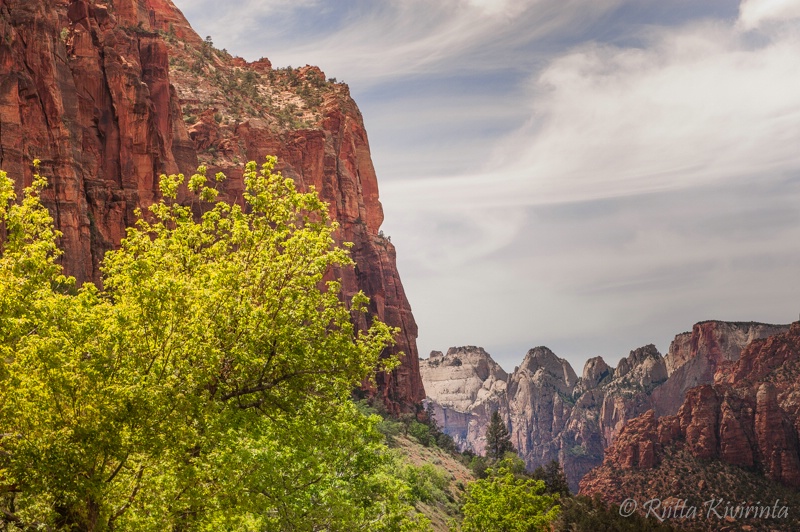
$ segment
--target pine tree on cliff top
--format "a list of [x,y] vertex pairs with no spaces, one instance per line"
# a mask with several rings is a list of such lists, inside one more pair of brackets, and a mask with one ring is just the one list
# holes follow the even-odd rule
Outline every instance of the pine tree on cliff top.
[[500,460],[508,452],[515,452],[508,429],[496,410],[492,415],[486,434],[486,456],[494,460]]

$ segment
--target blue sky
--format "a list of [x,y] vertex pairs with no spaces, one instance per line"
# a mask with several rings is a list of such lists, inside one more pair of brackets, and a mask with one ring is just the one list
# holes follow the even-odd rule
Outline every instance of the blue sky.
[[800,313],[800,0],[437,0],[327,0],[174,0],[201,36],[211,35],[216,45],[251,60],[267,56],[275,66],[316,64],[330,76],[347,82],[365,118],[386,215],[383,228],[398,248],[398,267],[420,329],[420,354],[457,345],[481,345],[509,370],[533,347],[545,344],[580,370],[587,357],[601,355],[613,365],[631,349],[652,342],[665,354],[672,337],[704,319],[790,322]]

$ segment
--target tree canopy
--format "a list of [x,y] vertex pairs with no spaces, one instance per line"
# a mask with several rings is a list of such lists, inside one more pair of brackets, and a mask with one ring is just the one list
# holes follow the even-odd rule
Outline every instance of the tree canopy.
[[559,510],[556,497],[545,493],[545,485],[543,481],[517,476],[501,462],[497,468],[489,470],[488,478],[476,480],[468,485],[463,508],[464,517],[462,532],[482,532],[486,531],[507,532],[531,532],[549,530],[551,522],[558,516]]
[[[119,250],[108,252],[103,262],[103,289],[89,283],[79,287],[62,273],[53,220],[38,198],[47,181],[37,173],[21,202],[16,202],[12,182],[0,173],[0,521],[10,530],[43,527],[62,530],[414,530],[425,527],[406,502],[407,487],[392,475],[376,416],[361,415],[350,399],[351,390],[388,363],[380,356],[397,332],[376,320],[366,332],[354,329],[351,313],[366,312],[363,293],[344,303],[337,280],[325,281],[332,267],[351,264],[347,249],[334,245],[335,224],[315,192],[298,193],[292,181],[274,172],[274,157],[261,167],[249,162],[244,175],[244,207],[217,201],[202,166],[187,182],[183,175],[161,177],[162,199],[150,207],[128,231]],[[197,219],[191,207],[175,200],[183,186],[205,212]]]

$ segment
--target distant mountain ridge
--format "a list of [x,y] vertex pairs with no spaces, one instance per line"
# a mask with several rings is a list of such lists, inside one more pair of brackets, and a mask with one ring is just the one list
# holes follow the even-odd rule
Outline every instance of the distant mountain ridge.
[[593,468],[601,464],[606,452],[629,421],[651,410],[661,416],[677,414],[688,390],[698,386],[712,384],[736,363],[747,346],[758,340],[789,331],[789,325],[773,325],[750,322],[705,321],[695,325],[690,332],[677,335],[664,358],[652,344],[635,349],[614,368],[598,356],[587,361],[579,378],[566,360],[559,358],[545,346],[529,350],[520,366],[509,375],[480,347],[451,348],[446,354],[433,352],[430,358],[420,361],[421,374],[438,423],[462,448],[481,453],[485,444],[485,428],[493,411],[498,410],[511,429],[513,443],[531,469],[555,459],[561,462],[573,490],[577,491],[580,480]]

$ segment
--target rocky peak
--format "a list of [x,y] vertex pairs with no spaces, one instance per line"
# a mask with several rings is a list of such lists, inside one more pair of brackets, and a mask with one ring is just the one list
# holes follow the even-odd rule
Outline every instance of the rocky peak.
[[505,381],[507,378],[507,374],[492,358],[483,348],[474,346],[464,346],[462,347],[452,347],[448,349],[447,354],[442,357],[442,363],[448,365],[461,365],[466,364],[474,370],[478,378],[482,380],[486,380],[491,376],[499,380]]
[[479,425],[473,422],[474,416],[487,422],[491,413],[501,408],[505,409],[505,400],[508,375],[483,348],[473,346],[451,347],[445,355],[439,351],[432,351],[428,359],[420,359],[420,372],[425,383],[429,404],[432,408],[436,421],[455,441],[463,449],[471,449],[479,452],[483,449],[485,434],[484,424]]
[[691,331],[677,335],[671,343],[665,362],[670,375],[689,361],[699,357],[709,361],[715,367],[724,361],[730,362],[737,361],[743,349],[752,341],[784,332],[788,329],[788,325],[775,325],[753,322],[727,322],[710,320],[697,323],[693,326]]
[[766,380],[774,382],[783,388],[791,388],[792,380],[799,375],[794,370],[797,365],[797,353],[800,349],[800,322],[796,322],[787,327],[786,334],[778,334],[766,338],[754,340],[742,351],[739,359],[733,364],[725,366],[718,371],[715,377],[716,382],[736,383],[749,381],[755,383]]
[[[493,393],[486,393],[487,385],[482,384],[471,407],[465,407],[470,401],[456,402],[448,391],[477,388],[477,368],[484,357],[470,358],[481,353],[480,348],[452,349],[445,355],[438,353],[421,362],[423,377],[429,398],[433,403],[440,426],[457,441],[461,448],[482,452],[486,427],[492,412],[497,409],[511,429],[512,441],[531,469],[555,459],[562,463],[572,489],[577,489],[578,482],[585,473],[601,462],[604,448],[618,433],[627,421],[651,408],[646,388],[666,376],[662,358],[652,345],[632,351],[622,364],[625,373],[622,377],[599,356],[587,362],[579,380],[567,361],[560,358],[545,346],[528,350],[523,361],[507,379],[505,388],[495,387]],[[451,367],[455,356],[461,361],[469,360],[470,371],[465,375],[463,366]],[[435,375],[429,366],[433,366],[442,373]],[[446,389],[441,384],[449,378]],[[463,379],[463,384],[457,384],[458,377]]]
[[582,390],[589,390],[595,388],[604,380],[609,377],[613,378],[615,369],[607,365],[603,358],[598,356],[590,359],[585,363],[582,374],[581,381]]
[[624,379],[626,382],[635,383],[644,388],[652,387],[653,384],[661,383],[667,379],[667,370],[662,356],[652,343],[634,350],[630,352],[629,356],[621,360],[615,372],[614,377],[614,381],[620,381]]
[[[508,377],[506,390],[485,401],[476,401],[469,410],[450,409],[440,420],[446,432],[456,434],[460,447],[482,452],[482,439],[492,410],[498,410],[511,428],[513,441],[530,468],[556,458],[562,463],[572,488],[577,489],[578,482],[588,471],[602,462],[604,454],[613,443],[613,467],[648,468],[659,462],[661,447],[682,440],[694,456],[753,466],[767,462],[766,456],[774,456],[768,467],[776,477],[794,479],[792,434],[800,434],[800,363],[795,363],[800,352],[800,324],[789,326],[703,322],[692,328],[696,332],[678,335],[671,349],[673,359],[684,347],[690,358],[668,376],[666,361],[652,344],[631,351],[614,370],[600,356],[587,361],[578,380],[567,363],[543,346],[529,350],[520,366]],[[758,385],[766,379],[775,386],[775,393],[766,387],[761,395],[761,429],[756,428]],[[761,454],[750,445],[757,440],[757,434],[766,434]],[[424,375],[431,400],[437,401],[437,390],[429,386]],[[786,331],[764,339],[755,338],[770,331]],[[747,338],[753,338],[744,350],[737,346]],[[722,337],[732,330],[735,340]],[[718,383],[726,386],[711,386],[716,374]],[[444,361],[444,354],[430,357]],[[649,411],[647,417],[631,422]],[[767,447],[766,438],[776,444]]]
[[[519,369],[519,372],[527,372],[533,376],[538,380],[554,378],[563,383],[565,389],[571,390],[577,382],[578,378],[570,364],[565,360],[558,357],[548,348],[543,346],[539,346],[528,351]],[[537,373],[541,375],[536,377]]]
[[438,351],[433,351],[428,359],[420,359],[420,371],[427,385],[428,396],[434,398],[438,405],[462,412],[466,412],[475,408],[477,403],[484,401],[490,396],[504,392],[508,375],[483,348],[471,346],[451,347],[445,355]]
[[[581,492],[614,497],[629,492],[631,483],[648,484],[648,470],[657,465],[662,458],[672,456],[679,450],[700,461],[698,466],[706,477],[711,478],[718,462],[761,472],[769,480],[794,488],[800,488],[800,401],[800,321],[782,332],[764,339],[754,339],[741,353],[740,358],[721,373],[715,384],[704,384],[688,390],[676,415],[657,417],[654,412],[628,422],[607,452],[603,465],[587,475],[581,483]],[[636,474],[635,469],[645,470]]]
[[128,0],[124,3],[137,5],[135,10],[137,15],[136,24],[141,22],[153,31],[166,33],[170,35],[174,35],[177,40],[195,45],[201,44],[202,39],[193,29],[181,11],[175,6],[171,0],[147,0],[143,2],[139,0]]
[[671,344],[665,360],[670,378],[661,386],[653,392],[653,405],[658,416],[676,414],[687,391],[694,387],[719,381],[740,358],[746,347],[757,340],[788,331],[789,325],[774,325],[752,322],[735,322],[705,321],[694,324],[692,331],[677,335]]

